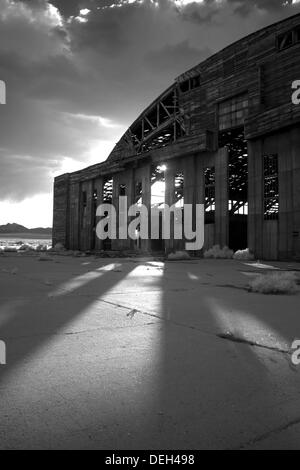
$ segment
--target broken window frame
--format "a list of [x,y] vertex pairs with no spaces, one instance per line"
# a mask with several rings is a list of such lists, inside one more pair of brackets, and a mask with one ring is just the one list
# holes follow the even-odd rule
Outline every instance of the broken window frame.
[[112,204],[113,198],[113,178],[109,176],[104,178],[103,183],[102,196],[102,200],[103,204]]
[[226,78],[227,78],[235,74],[236,66],[236,62],[235,57],[231,57],[231,58],[224,60],[223,61],[223,77]]
[[215,167],[211,166],[204,169],[204,182],[205,204],[205,224],[215,224],[216,200],[216,176]]
[[191,81],[191,90],[196,89],[194,88],[199,88],[201,84],[201,79],[200,75],[197,75],[195,76],[190,79]]
[[[102,194],[102,203],[105,204],[112,204],[113,200],[113,196],[114,182],[113,177],[109,176],[105,177],[104,177],[103,181]],[[110,251],[112,247],[112,243],[110,238],[106,239],[102,241],[102,246],[105,251]],[[108,232],[108,223],[104,229],[105,232]],[[108,213],[106,211],[103,217],[107,217]]]
[[97,218],[96,214],[98,205],[98,192],[97,188],[95,188],[93,189],[92,206],[92,225],[94,229],[96,226],[96,222]]
[[296,27],[285,32],[281,34],[276,37],[276,47],[279,52],[283,51],[295,45],[300,42],[300,27],[296,25]]
[[182,81],[179,85],[180,92],[184,94],[185,93],[189,92],[191,88],[191,84],[190,79],[189,79]]
[[175,174],[174,179],[174,187],[175,203],[176,207],[180,207],[182,210],[184,206],[184,173],[180,171]]
[[[156,182],[161,182],[165,184],[166,181],[165,176],[165,170],[163,169],[165,165],[161,164],[157,165],[152,165],[151,174],[151,207],[157,207],[161,209],[162,207],[160,206],[164,206],[165,202],[165,192],[164,195],[157,195],[153,194],[153,187]],[[153,200],[154,198],[158,198],[158,202],[154,203]]]
[[200,87],[201,85],[201,78],[200,74],[198,74],[196,75],[188,78],[179,82],[179,90],[181,94],[184,94],[195,89]]
[[142,183],[141,181],[137,181],[135,182],[134,193],[134,203],[137,205],[142,205],[143,199],[142,193],[143,195],[142,187]]
[[165,93],[162,97],[146,110],[140,118],[129,128],[124,137],[128,145],[133,146],[137,154],[145,153],[154,149],[161,148],[176,142],[187,134],[185,122],[186,122],[182,109],[179,107],[178,86],[175,85]]
[[247,93],[243,93],[230,98],[220,102],[218,108],[218,112],[219,130],[220,132],[231,129],[240,127],[244,125],[245,118],[248,116],[249,101]]
[[280,201],[279,184],[279,163],[278,154],[264,154],[263,157],[263,188],[264,220],[279,220],[279,205]]
[[82,229],[84,225],[84,220],[86,215],[87,209],[87,192],[88,191],[84,190],[82,191],[81,192],[81,201],[80,208],[81,206],[80,215],[80,223]]
[[240,127],[234,129],[226,130],[219,133],[219,147],[226,147],[228,150],[228,208],[230,215],[234,216],[235,215],[248,215],[249,208],[248,197],[248,145],[244,135],[244,127]]
[[126,196],[126,191],[127,189],[125,184],[120,184],[119,187],[119,196]]

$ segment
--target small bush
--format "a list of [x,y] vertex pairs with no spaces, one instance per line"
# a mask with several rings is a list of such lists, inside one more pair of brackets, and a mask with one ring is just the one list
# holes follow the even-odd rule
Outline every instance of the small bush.
[[36,251],[40,252],[41,251],[46,251],[48,250],[48,246],[46,245],[41,244],[36,247]]
[[177,252],[169,254],[167,259],[170,261],[187,260],[191,259],[190,258],[190,256],[187,252],[183,251],[177,251]]
[[33,247],[27,244],[24,244],[20,246],[19,251],[20,252],[27,251],[25,252],[30,251],[35,251]]
[[233,258],[233,259],[238,260],[245,260],[252,261],[254,260],[254,256],[250,251],[248,248],[244,250],[239,250],[234,253]]
[[220,245],[215,245],[214,247],[204,252],[204,258],[209,259],[231,259],[233,256],[234,252],[231,250],[226,246],[222,248],[221,249]]
[[297,286],[297,278],[294,273],[280,272],[264,274],[258,276],[249,283],[249,291],[254,292],[265,294],[271,294],[275,295],[284,294],[296,294],[299,290]]
[[54,251],[66,251],[66,250],[63,244],[61,243],[57,243],[54,247]]
[[17,251],[18,251],[16,247],[10,247],[6,246],[4,249],[4,252],[11,253],[17,253]]

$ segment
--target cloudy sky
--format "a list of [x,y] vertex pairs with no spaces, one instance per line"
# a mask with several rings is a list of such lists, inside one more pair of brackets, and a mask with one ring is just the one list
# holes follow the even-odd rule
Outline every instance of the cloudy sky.
[[15,222],[31,227],[52,225],[52,188],[54,176],[105,160],[115,144],[139,113],[169,85],[178,75],[235,40],[268,24],[300,11],[300,1],[265,0],[17,0],[0,0],[0,79],[7,83],[7,105],[0,105],[0,224]]

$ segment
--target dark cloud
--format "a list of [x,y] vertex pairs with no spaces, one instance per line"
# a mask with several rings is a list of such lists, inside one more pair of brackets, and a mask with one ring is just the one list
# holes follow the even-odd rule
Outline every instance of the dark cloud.
[[214,20],[220,9],[220,7],[215,0],[204,0],[201,4],[194,2],[188,4],[182,9],[178,8],[178,13],[184,20],[201,24],[209,24]]
[[[105,159],[110,149],[140,112],[180,74],[213,53],[248,33],[299,10],[300,5],[282,7],[282,0],[225,0],[218,2],[211,0],[184,5],[180,0],[162,0],[131,3],[125,0],[18,0],[0,0],[0,79],[7,81],[8,105],[0,107],[0,200],[7,198],[18,200],[39,192],[49,192],[52,185],[53,173],[65,169],[64,161],[83,166]],[[90,9],[88,16],[80,15],[80,10]]]
[[94,51],[99,55],[103,55],[110,56],[111,54],[118,55],[122,54],[130,45],[130,33],[127,29],[128,21],[133,15],[133,8],[130,8],[130,16],[125,8],[113,8],[115,9],[96,10],[93,14],[89,16],[89,21],[80,23],[75,19],[69,24],[69,31],[73,39],[72,46],[73,50],[78,51],[85,49],[90,49]]
[[[246,0],[229,0],[229,3],[233,4],[235,8],[235,12],[240,14],[244,16],[249,14],[254,8],[261,10],[264,10],[270,12],[278,12],[282,13],[291,14],[291,10],[287,7],[292,6],[293,0],[253,0],[250,2]],[[284,10],[285,7],[285,12]]]
[[[73,15],[78,15],[80,8],[87,8],[87,5],[91,5],[94,3],[93,0],[88,0],[84,1],[78,0],[52,0],[51,2],[55,7],[59,9],[60,13],[67,18]],[[45,4],[48,0],[18,0],[24,3],[33,8],[38,8],[45,9]]]
[[5,170],[0,172],[0,200],[21,201],[28,197],[38,194],[49,193],[52,187],[50,176],[58,164],[54,161],[48,160],[42,160],[31,156],[19,155],[10,155],[6,149],[0,149],[1,170],[4,166]]
[[151,51],[145,56],[145,61],[151,66],[152,70],[159,71],[166,70],[170,70],[174,73],[178,57],[182,58],[178,67],[176,74],[177,75],[190,68],[194,65],[206,59],[212,52],[210,48],[199,49],[190,46],[189,42],[186,40],[177,44],[167,45],[159,50]]

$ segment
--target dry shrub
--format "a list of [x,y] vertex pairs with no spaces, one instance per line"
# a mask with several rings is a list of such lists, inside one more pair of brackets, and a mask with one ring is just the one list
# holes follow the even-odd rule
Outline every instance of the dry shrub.
[[187,252],[183,251],[177,251],[177,252],[169,254],[167,259],[170,261],[187,260],[191,259],[190,258],[190,256]]
[[252,261],[255,259],[253,254],[250,251],[248,247],[247,249],[243,250],[239,250],[234,253],[233,258],[233,259],[238,260],[243,260]]
[[290,272],[271,272],[273,273],[263,274],[258,276],[252,280],[249,284],[249,290],[252,292],[257,292],[257,293],[278,295],[283,294],[296,294],[299,290],[297,284],[297,278],[295,274]]
[[222,248],[221,249],[220,245],[215,245],[214,247],[204,252],[204,258],[209,259],[232,259],[234,252],[231,250],[226,246]]

